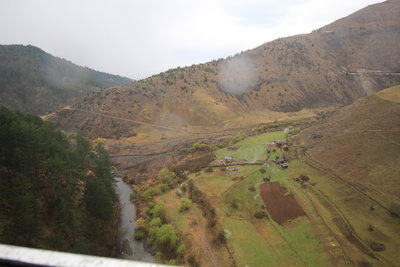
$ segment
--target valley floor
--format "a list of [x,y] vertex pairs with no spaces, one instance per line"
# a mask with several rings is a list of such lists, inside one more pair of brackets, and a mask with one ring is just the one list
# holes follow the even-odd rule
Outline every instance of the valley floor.
[[[173,189],[155,200],[164,205],[169,219],[182,235],[186,245],[202,266],[348,266],[394,266],[400,259],[396,251],[399,251],[398,232],[398,219],[388,216],[387,212],[375,204],[355,188],[350,187],[341,180],[333,178],[331,173],[316,166],[311,158],[305,155],[302,148],[292,147],[286,156],[290,158],[289,169],[282,169],[271,160],[283,155],[279,148],[274,152],[269,145],[273,140],[284,140],[284,132],[274,132],[247,138],[233,147],[216,150],[217,160],[223,160],[226,155],[240,162],[259,163],[264,165],[237,165],[233,168],[209,168],[190,175],[189,179],[203,192],[216,211],[217,216],[224,230],[227,240],[226,245],[216,246],[199,205],[193,205],[191,209],[185,212],[179,212],[180,198]],[[285,195],[292,193],[307,215],[279,224],[272,219],[260,195],[260,185],[264,183],[266,178],[270,178],[270,182],[279,182]],[[383,243],[386,249],[378,252],[374,245]],[[256,213],[268,215],[263,218],[257,218]],[[298,177],[308,177],[304,182]],[[363,218],[368,217],[368,224]],[[392,236],[385,235],[390,231]],[[268,155],[267,150],[272,150]]]

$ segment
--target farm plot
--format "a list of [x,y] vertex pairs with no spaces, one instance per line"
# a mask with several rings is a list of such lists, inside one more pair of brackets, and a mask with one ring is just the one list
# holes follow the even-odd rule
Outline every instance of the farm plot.
[[281,224],[283,224],[288,221],[304,215],[306,214],[299,204],[292,193],[286,195],[282,194],[282,188],[278,182],[268,182],[260,185],[260,192],[263,200],[273,220]]

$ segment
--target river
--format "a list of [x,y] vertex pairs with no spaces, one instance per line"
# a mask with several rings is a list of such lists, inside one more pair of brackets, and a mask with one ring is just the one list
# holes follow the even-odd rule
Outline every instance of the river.
[[144,248],[143,242],[137,241],[133,239],[133,236],[135,231],[136,211],[136,207],[130,200],[130,194],[133,192],[131,188],[128,184],[124,182],[122,178],[116,178],[116,191],[119,196],[119,200],[121,208],[120,214],[121,218],[120,219],[118,235],[119,235],[118,253],[118,257],[126,259],[137,260],[135,261],[153,262],[153,258]]

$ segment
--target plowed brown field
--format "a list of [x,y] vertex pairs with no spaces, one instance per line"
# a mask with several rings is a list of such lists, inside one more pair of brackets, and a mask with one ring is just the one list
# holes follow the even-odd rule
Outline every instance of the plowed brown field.
[[292,193],[285,195],[281,193],[281,185],[277,182],[268,182],[260,185],[260,191],[264,202],[273,220],[281,224],[282,224],[289,220],[294,219],[297,217],[305,215],[304,211],[299,204]]

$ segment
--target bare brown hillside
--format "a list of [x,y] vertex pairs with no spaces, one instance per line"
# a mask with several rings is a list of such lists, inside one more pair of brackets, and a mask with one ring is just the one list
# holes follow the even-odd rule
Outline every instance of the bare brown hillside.
[[130,135],[145,131],[142,127],[153,127],[160,126],[173,132],[209,132],[242,127],[266,121],[281,119],[281,112],[285,112],[348,104],[359,98],[400,83],[400,15],[400,1],[396,0],[370,6],[311,33],[276,40],[226,59],[221,59],[203,64],[170,70],[134,83],[106,89],[87,97],[71,106],[52,115],[49,119],[65,130],[73,130],[78,129],[92,136],[114,137]]

